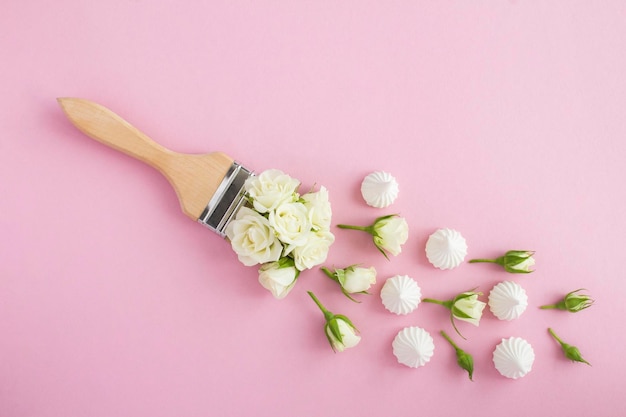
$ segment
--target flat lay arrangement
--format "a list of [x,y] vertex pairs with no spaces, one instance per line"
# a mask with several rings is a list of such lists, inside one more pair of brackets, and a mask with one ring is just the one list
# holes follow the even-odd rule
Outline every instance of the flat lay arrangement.
[[626,3],[620,0],[597,3],[566,0],[471,2],[345,0],[340,2],[211,0],[203,2],[115,0],[107,2],[60,0],[55,2],[7,1],[0,13],[2,68],[0,72],[0,178],[0,417],[335,416],[349,417],[474,415],[520,417],[558,413],[573,417],[620,415],[621,377],[626,371],[621,355],[625,280],[622,273],[626,164],[626,83]]
[[[205,195],[206,184],[195,184],[189,177],[209,177],[214,185],[209,202],[202,214],[191,218],[210,218],[216,213],[221,214],[215,227],[208,224],[211,229],[226,237],[243,266],[259,266],[259,283],[278,299],[286,297],[295,285],[301,272],[323,264],[335,239],[330,230],[332,225],[332,208],[328,190],[322,186],[319,190],[300,193],[300,181],[277,169],[264,170],[258,176],[246,170],[243,179],[236,180],[239,165],[231,161],[226,174],[222,174],[224,164],[217,164],[222,155],[206,154],[211,161],[201,166],[196,165],[194,156],[180,157],[160,147],[113,112],[87,99],[65,99],[57,100],[74,125],[93,138],[151,164],[165,175],[176,189],[184,212],[186,202],[180,189],[199,188],[193,195]],[[465,339],[457,327],[456,319],[478,326],[486,304],[478,298],[484,295],[474,289],[460,293],[447,301],[421,297],[421,291],[416,281],[407,276],[398,275],[388,279],[381,291],[382,304],[393,314],[409,314],[422,302],[438,304],[450,310],[450,321],[457,334]],[[409,226],[406,219],[395,213],[378,217],[368,226],[338,224],[337,228],[364,232],[371,235],[375,246],[389,262],[389,255],[398,256],[409,237]],[[464,261],[468,246],[460,232],[445,227],[428,236],[425,251],[429,262],[436,268],[443,270],[456,268]],[[522,377],[531,371],[535,356],[531,343],[518,337],[511,337],[498,344],[493,353],[494,366],[504,377],[515,379]],[[425,365],[433,355],[435,346],[429,333],[420,327],[407,327],[395,337],[392,350],[400,363],[415,368]],[[498,319],[510,321],[519,318],[528,305],[528,297],[521,285],[513,281],[501,281],[489,292],[488,303],[491,311]],[[340,351],[356,346],[361,339],[357,328],[348,317],[331,313],[312,292],[307,292],[323,313],[326,321],[324,331],[333,350]],[[361,184],[361,193],[366,205],[378,208],[388,208],[398,196],[400,187],[393,175],[384,171],[376,171],[366,175]],[[341,291],[354,302],[350,293],[365,293],[376,280],[375,267],[363,268],[353,265],[332,272],[326,267],[320,267],[327,276],[340,284]],[[511,274],[530,274],[535,263],[533,250],[510,250],[496,259],[471,259],[468,263],[495,263]],[[554,308],[576,312],[589,307],[595,301],[586,295],[575,296],[579,289],[569,293],[559,303],[540,307],[546,309]],[[464,359],[458,364],[468,371],[471,381],[474,373],[471,356],[461,350]],[[568,352],[569,347],[550,328],[550,333],[561,345],[571,361],[589,363]],[[177,172],[185,172],[181,180],[192,184],[178,187]],[[441,334],[456,350],[458,356],[459,348],[442,329]],[[227,206],[225,214],[215,207]]]

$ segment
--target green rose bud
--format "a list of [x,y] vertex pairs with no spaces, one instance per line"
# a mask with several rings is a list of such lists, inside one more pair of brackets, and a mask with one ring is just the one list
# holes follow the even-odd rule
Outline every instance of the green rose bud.
[[356,346],[360,341],[361,337],[358,335],[358,331],[349,318],[343,315],[338,315],[334,314],[325,308],[317,298],[311,291],[307,292],[322,312],[326,321],[324,328],[326,336],[332,349],[336,352],[341,352],[348,348]]
[[395,214],[380,217],[375,219],[374,223],[369,226],[356,226],[343,224],[339,224],[338,227],[344,229],[358,230],[363,231],[372,235],[373,241],[378,250],[388,259],[388,253],[396,256],[401,253],[401,247],[408,239],[408,225],[405,219]]
[[591,366],[591,364],[584,359],[581,354],[578,348],[572,345],[566,343],[561,340],[550,327],[547,329],[552,336],[560,345],[566,358],[570,359],[571,361],[584,363]]
[[424,298],[422,301],[441,305],[449,309],[451,322],[456,332],[465,339],[456,326],[454,319],[456,319],[468,322],[478,327],[482,314],[483,310],[487,304],[477,299],[483,293],[472,290],[459,294],[451,300],[444,301],[428,298]]
[[533,257],[535,251],[516,250],[512,250],[507,252],[502,256],[495,259],[473,259],[468,262],[471,263],[494,263],[503,266],[505,270],[510,273],[530,273],[534,271],[530,269],[535,263],[535,259]]
[[594,300],[588,295],[582,294],[578,294],[578,292],[585,290],[581,288],[568,293],[558,302],[554,304],[545,305],[540,307],[542,309],[556,309],[569,311],[574,313],[585,309],[589,307],[593,304]]
[[446,333],[442,330],[440,333],[450,344],[455,350],[458,365],[463,369],[468,372],[469,379],[473,382],[473,374],[474,366],[473,357],[469,354],[458,347]]

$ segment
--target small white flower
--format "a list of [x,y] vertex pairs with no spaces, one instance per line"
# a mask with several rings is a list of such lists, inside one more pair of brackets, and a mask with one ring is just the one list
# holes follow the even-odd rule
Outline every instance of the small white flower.
[[401,253],[401,246],[408,240],[408,225],[405,219],[401,217],[393,215],[394,216],[385,216],[377,220],[373,226],[374,232],[374,241],[377,247],[382,251],[386,251],[395,256]]
[[374,267],[365,268],[363,267],[352,266],[345,269],[345,280],[342,286],[348,293],[358,293],[367,291],[372,285],[376,283],[376,271]]
[[457,328],[454,319],[457,319],[468,322],[476,326],[479,326],[479,322],[486,304],[478,299],[478,297],[483,294],[472,290],[459,294],[451,300],[442,301],[437,299],[425,298],[421,301],[439,304],[450,310],[450,319],[453,326],[457,333],[463,337]]
[[360,342],[361,338],[358,334],[358,331],[349,318],[344,315],[338,314],[334,314],[327,309],[324,306],[310,290],[308,293],[313,300],[324,315],[325,322],[324,329],[326,336],[331,347],[336,352],[341,352],[347,349],[355,346]]
[[321,264],[325,262],[328,254],[329,249],[335,239],[333,234],[324,230],[323,232],[311,233],[304,245],[296,247],[292,253],[295,263],[296,268],[301,271]]
[[275,209],[280,205],[286,202],[295,201],[296,197],[296,191],[300,185],[299,181],[293,178],[279,170],[273,169],[262,172],[260,175],[247,179],[244,186],[247,194],[251,200],[255,210],[263,214]]
[[289,258],[281,258],[280,261],[263,264],[259,270],[259,281],[262,286],[271,292],[274,297],[278,299],[282,299],[290,292],[294,285],[299,274],[299,271],[295,268],[293,260]]
[[[292,247],[301,246],[306,243],[308,237],[311,231],[311,225],[306,207],[301,203],[294,202],[290,203],[283,203],[274,210],[269,212],[269,223],[274,229],[279,239],[285,244]],[[287,255],[290,251],[291,248],[287,250]]]
[[238,212],[235,220],[231,221],[226,230],[226,235],[230,241],[233,249],[242,263],[247,266],[257,265],[255,264],[277,261],[280,257],[283,250],[283,246],[276,236],[270,225],[268,220],[255,211],[243,206]]
[[354,347],[360,342],[361,338],[357,333],[355,328],[349,323],[340,317],[335,316],[325,328],[327,336],[332,346],[335,351],[341,352],[348,348]]
[[329,198],[328,190],[322,186],[319,191],[305,194],[300,197],[308,211],[310,220],[313,227],[318,230],[329,230],[331,224],[332,210]]
[[365,268],[353,265],[342,269],[336,269],[332,271],[325,267],[320,268],[330,279],[340,284],[343,293],[354,302],[359,302],[350,296],[350,294],[361,293],[367,294],[367,290],[374,284],[376,283],[376,271],[374,267]]
[[372,235],[374,244],[383,255],[388,258],[387,252],[395,256],[401,253],[401,247],[408,239],[408,225],[405,219],[394,214],[377,218],[374,223],[368,226],[356,226],[343,224],[339,224],[338,227],[344,229],[358,230],[366,232]]
[[456,297],[451,310],[454,317],[460,320],[468,322],[475,326],[479,326],[479,322],[482,316],[482,313],[487,303],[477,300],[480,293],[470,292],[466,292]]

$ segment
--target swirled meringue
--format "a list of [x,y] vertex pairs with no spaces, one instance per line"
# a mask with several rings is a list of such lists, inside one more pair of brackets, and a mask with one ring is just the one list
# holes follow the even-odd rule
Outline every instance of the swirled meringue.
[[496,368],[500,374],[508,378],[516,379],[524,376],[531,371],[535,356],[532,346],[524,339],[517,337],[513,337],[506,339],[502,339],[501,343],[497,345],[493,353],[493,361]]
[[408,327],[403,329],[397,334],[392,343],[393,353],[396,357],[398,362],[409,367],[416,368],[423,366],[430,360],[434,353],[434,343],[430,334],[425,330],[419,327]]
[[527,307],[528,303],[528,298],[524,289],[517,283],[510,281],[504,281],[494,286],[489,295],[488,300],[488,304],[492,313],[499,319],[509,321],[520,317]]
[[437,268],[444,270],[448,269],[452,269],[460,265],[463,261],[467,253],[467,246],[466,241],[458,231],[447,228],[439,229],[429,236],[425,249],[427,257],[430,263]]
[[399,188],[397,181],[391,174],[383,171],[376,171],[366,176],[362,182],[361,187],[361,193],[366,203],[370,206],[378,208],[383,208],[392,204],[398,196]]
[[416,281],[405,275],[397,275],[387,279],[381,290],[380,294],[383,304],[387,310],[398,315],[404,315],[408,314],[417,308],[421,300],[421,290]]

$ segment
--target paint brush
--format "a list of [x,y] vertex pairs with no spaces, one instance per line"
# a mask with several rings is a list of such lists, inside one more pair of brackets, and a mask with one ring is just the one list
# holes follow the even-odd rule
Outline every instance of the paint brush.
[[253,173],[223,153],[217,152],[202,154],[185,154],[172,151],[155,142],[146,135],[106,107],[88,100],[77,98],[57,98],[58,102],[73,125],[88,136],[108,146],[135,158],[153,167],[165,176],[175,190],[184,214],[204,225],[223,237],[228,224],[245,202],[244,183]]

